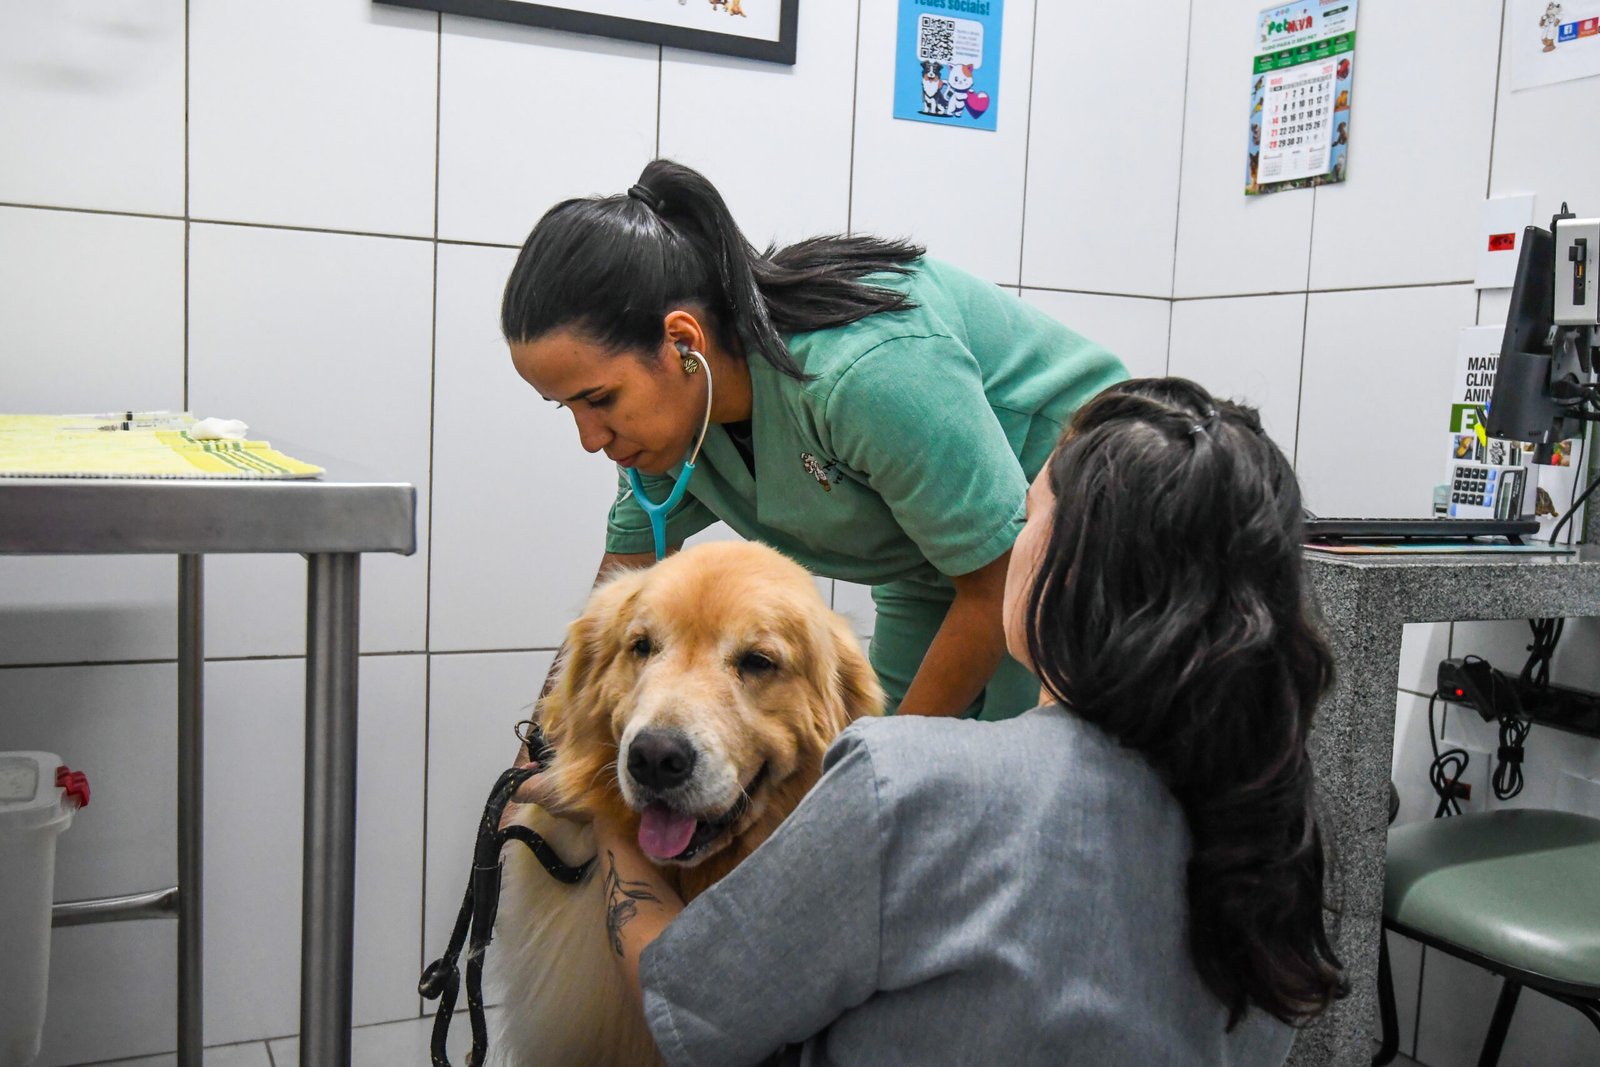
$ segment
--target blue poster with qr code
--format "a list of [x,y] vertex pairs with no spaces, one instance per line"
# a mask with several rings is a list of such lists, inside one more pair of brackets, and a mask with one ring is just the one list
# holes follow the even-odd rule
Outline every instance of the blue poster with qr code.
[[995,131],[998,108],[1003,0],[900,0],[893,117],[968,128]]

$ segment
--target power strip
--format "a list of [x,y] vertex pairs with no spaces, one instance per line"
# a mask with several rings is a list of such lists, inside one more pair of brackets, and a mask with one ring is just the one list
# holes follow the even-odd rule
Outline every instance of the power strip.
[[1523,717],[1531,723],[1593,738],[1600,738],[1600,694],[1584,690],[1553,684],[1542,688],[1518,682],[1518,691],[1523,707]]
[[1494,668],[1485,660],[1473,657],[1467,659],[1448,659],[1439,662],[1437,678],[1439,695],[1447,702],[1472,707],[1486,722],[1508,717],[1592,738],[1600,738],[1600,693],[1554,684],[1539,686]]

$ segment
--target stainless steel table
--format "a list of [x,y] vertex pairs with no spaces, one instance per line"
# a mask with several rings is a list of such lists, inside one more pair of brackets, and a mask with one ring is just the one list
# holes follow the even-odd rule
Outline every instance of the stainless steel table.
[[1337,676],[1333,691],[1318,710],[1310,743],[1335,861],[1330,867],[1341,909],[1332,921],[1337,930],[1337,950],[1351,983],[1351,995],[1298,1035],[1290,1063],[1297,1067],[1366,1067],[1373,1053],[1378,947],[1381,926],[1396,694],[1403,625],[1407,623],[1560,617],[1600,616],[1600,514],[1590,524],[1590,545],[1569,556],[1330,556],[1308,553],[1308,577],[1334,651]]
[[289,448],[289,452],[330,472],[317,481],[262,481],[91,479],[0,479],[0,553],[50,555],[165,554],[178,555],[178,887],[164,891],[57,906],[57,925],[119,920],[175,912],[178,920],[178,1061],[181,1067],[201,1067],[202,946],[203,556],[212,553],[301,553],[308,560],[304,849],[301,952],[301,1063],[319,1066],[349,1064],[352,988],[359,587],[359,555],[366,552],[415,552],[415,488],[408,484],[362,477],[354,467]]

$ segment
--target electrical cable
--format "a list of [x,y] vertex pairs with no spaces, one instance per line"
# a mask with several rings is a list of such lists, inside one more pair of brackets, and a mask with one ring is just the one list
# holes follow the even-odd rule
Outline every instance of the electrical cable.
[[[1566,513],[1562,515],[1553,529],[1548,543],[1554,545],[1558,543],[1561,531],[1575,516],[1582,505],[1600,484],[1600,475],[1591,481],[1580,495],[1570,503]],[[1588,432],[1581,439],[1579,460],[1574,470],[1584,469]],[[1575,492],[1577,483],[1575,476],[1573,486]]]
[[1529,624],[1533,634],[1533,643],[1528,646],[1529,656],[1523,667],[1519,677],[1521,683],[1543,688],[1548,687],[1550,662],[1564,629],[1565,620],[1560,618],[1529,619]]
[[1568,510],[1558,521],[1552,532],[1548,543],[1554,545],[1558,543],[1560,534],[1564,528],[1574,517],[1578,509],[1600,485],[1600,476],[1591,481],[1582,493]]
[[[1470,655],[1463,658],[1463,664],[1482,664],[1489,682],[1489,708],[1479,710],[1498,721],[1499,744],[1491,776],[1491,784],[1497,800],[1508,800],[1521,793],[1524,783],[1522,769],[1523,747],[1530,728],[1515,682],[1479,656]],[[1549,660],[1564,624],[1560,619],[1528,620],[1534,633],[1534,644],[1529,646],[1530,656],[1523,669],[1523,681],[1540,673],[1547,682]]]
[[1522,768],[1524,743],[1530,728],[1528,721],[1507,716],[1500,719],[1499,728],[1499,746],[1495,768],[1492,777],[1492,785],[1497,800],[1508,800],[1521,793],[1524,783]]
[[1430,744],[1434,758],[1430,768],[1430,782],[1439,801],[1434,814],[1434,819],[1462,814],[1460,803],[1463,790],[1471,788],[1460,784],[1470,760],[1469,754],[1461,748],[1451,748],[1440,752],[1438,731],[1435,724],[1435,705],[1442,695],[1436,691],[1429,699],[1428,714],[1429,718]]

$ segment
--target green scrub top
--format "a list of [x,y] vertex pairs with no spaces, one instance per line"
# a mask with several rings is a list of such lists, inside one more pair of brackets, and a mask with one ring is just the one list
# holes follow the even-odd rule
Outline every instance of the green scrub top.
[[[790,353],[811,379],[802,382],[781,374],[758,356],[751,358],[753,474],[723,426],[711,426],[685,498],[667,518],[667,543],[677,543],[720,519],[743,537],[773,546],[819,575],[871,586],[878,614],[869,655],[894,708],[902,699],[955,594],[949,578],[977,571],[1010,549],[1024,525],[1026,491],[1078,407],[1127,373],[1117,358],[1006,291],[949,265],[925,257],[909,275],[871,275],[862,281],[905,293],[916,307],[871,315],[854,323],[785,337]],[[1038,682],[1008,655],[970,713],[988,719],[1009,717],[1038,704]],[[649,522],[619,470],[619,491],[608,520],[607,551],[633,554],[654,551]],[[652,501],[666,499],[673,475],[640,478]]]

